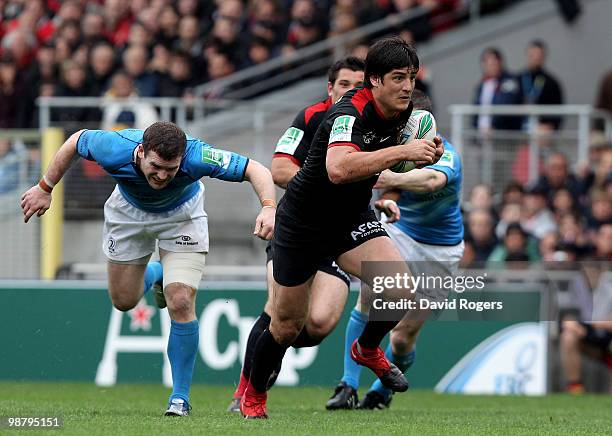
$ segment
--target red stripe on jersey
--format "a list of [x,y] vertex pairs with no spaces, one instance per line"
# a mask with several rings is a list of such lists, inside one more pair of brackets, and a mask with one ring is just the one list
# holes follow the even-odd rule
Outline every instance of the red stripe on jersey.
[[363,88],[355,93],[352,98],[351,102],[359,112],[359,114],[363,116],[363,111],[366,105],[371,101],[375,110],[379,117],[383,119],[387,119],[387,118],[378,105],[376,101],[373,96],[371,89],[367,88]]
[[352,97],[351,102],[356,109],[358,110],[359,114],[363,116],[363,111],[365,107],[368,102],[373,100],[373,96],[371,90],[367,88],[364,88],[357,91]]
[[305,111],[304,115],[305,119],[305,124],[308,125],[313,116],[317,113],[322,112],[326,112],[333,104],[330,97],[326,101],[320,102],[308,107]]
[[285,158],[289,159],[295,164],[300,167],[302,166],[302,164],[295,156],[283,153],[275,153],[273,156],[273,158]]
[[362,151],[360,147],[357,145],[353,143],[349,142],[336,142],[338,143],[333,143],[328,145],[328,148],[339,146],[349,146],[354,148],[358,151]]

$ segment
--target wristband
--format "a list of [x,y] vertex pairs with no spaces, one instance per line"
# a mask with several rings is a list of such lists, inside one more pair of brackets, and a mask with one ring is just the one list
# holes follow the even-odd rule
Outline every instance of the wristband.
[[38,184],[40,188],[40,189],[49,194],[51,194],[54,186],[55,186],[53,183],[49,182],[47,178],[43,175]]
[[261,204],[262,204],[262,208],[271,207],[276,207],[276,203],[274,200],[270,199],[264,199]]

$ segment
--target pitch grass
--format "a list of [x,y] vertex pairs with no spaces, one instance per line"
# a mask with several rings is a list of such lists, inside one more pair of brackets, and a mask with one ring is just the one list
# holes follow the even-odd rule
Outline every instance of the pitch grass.
[[[60,416],[65,420],[61,435],[157,435],[215,434],[282,435],[288,434],[329,435],[416,434],[421,435],[476,434],[480,435],[503,434],[612,434],[612,396],[584,396],[552,395],[539,398],[442,395],[427,391],[414,391],[395,396],[391,409],[382,411],[352,411],[326,412],[324,404],[332,389],[320,388],[274,388],[269,399],[269,420],[248,421],[225,411],[234,388],[214,386],[195,386],[192,391],[193,411],[189,418],[166,418],[161,416],[169,390],[156,385],[121,385],[110,388],[99,388],[92,384],[76,383],[2,383],[0,385],[0,416]],[[0,429],[0,434],[15,434],[5,429]]]

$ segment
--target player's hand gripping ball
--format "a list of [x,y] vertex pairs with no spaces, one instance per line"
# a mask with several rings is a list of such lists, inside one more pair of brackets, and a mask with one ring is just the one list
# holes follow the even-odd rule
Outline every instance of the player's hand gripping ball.
[[[416,139],[424,139],[433,141],[437,134],[437,127],[435,119],[431,113],[425,110],[413,110],[413,111],[404,128],[401,134],[400,141],[401,144],[405,144]],[[398,173],[402,173],[407,172],[417,167],[416,163],[412,161],[401,161],[389,169],[392,171]]]

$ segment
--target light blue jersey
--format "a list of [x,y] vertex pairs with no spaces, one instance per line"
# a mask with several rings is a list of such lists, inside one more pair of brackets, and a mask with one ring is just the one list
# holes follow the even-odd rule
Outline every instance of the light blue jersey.
[[205,176],[227,181],[242,182],[249,159],[238,154],[213,148],[209,144],[187,136],[186,149],[178,171],[174,179],[164,189],[156,190],[151,187],[135,161],[135,148],[142,143],[144,130],[128,129],[114,132],[98,130],[87,130],[81,134],[77,143],[77,152],[83,158],[96,162],[117,181],[119,189],[126,200],[136,208],[149,212],[163,212],[171,210],[181,205],[198,193],[200,188],[199,179]]
[[403,191],[399,200],[398,205],[401,211],[401,218],[395,225],[405,233],[418,242],[433,245],[457,245],[463,240],[464,230],[460,208],[460,198],[462,179],[462,166],[460,158],[453,146],[443,137],[445,152],[437,163],[426,168],[437,170],[445,174],[447,178],[447,184],[440,190],[430,193],[422,194]]

